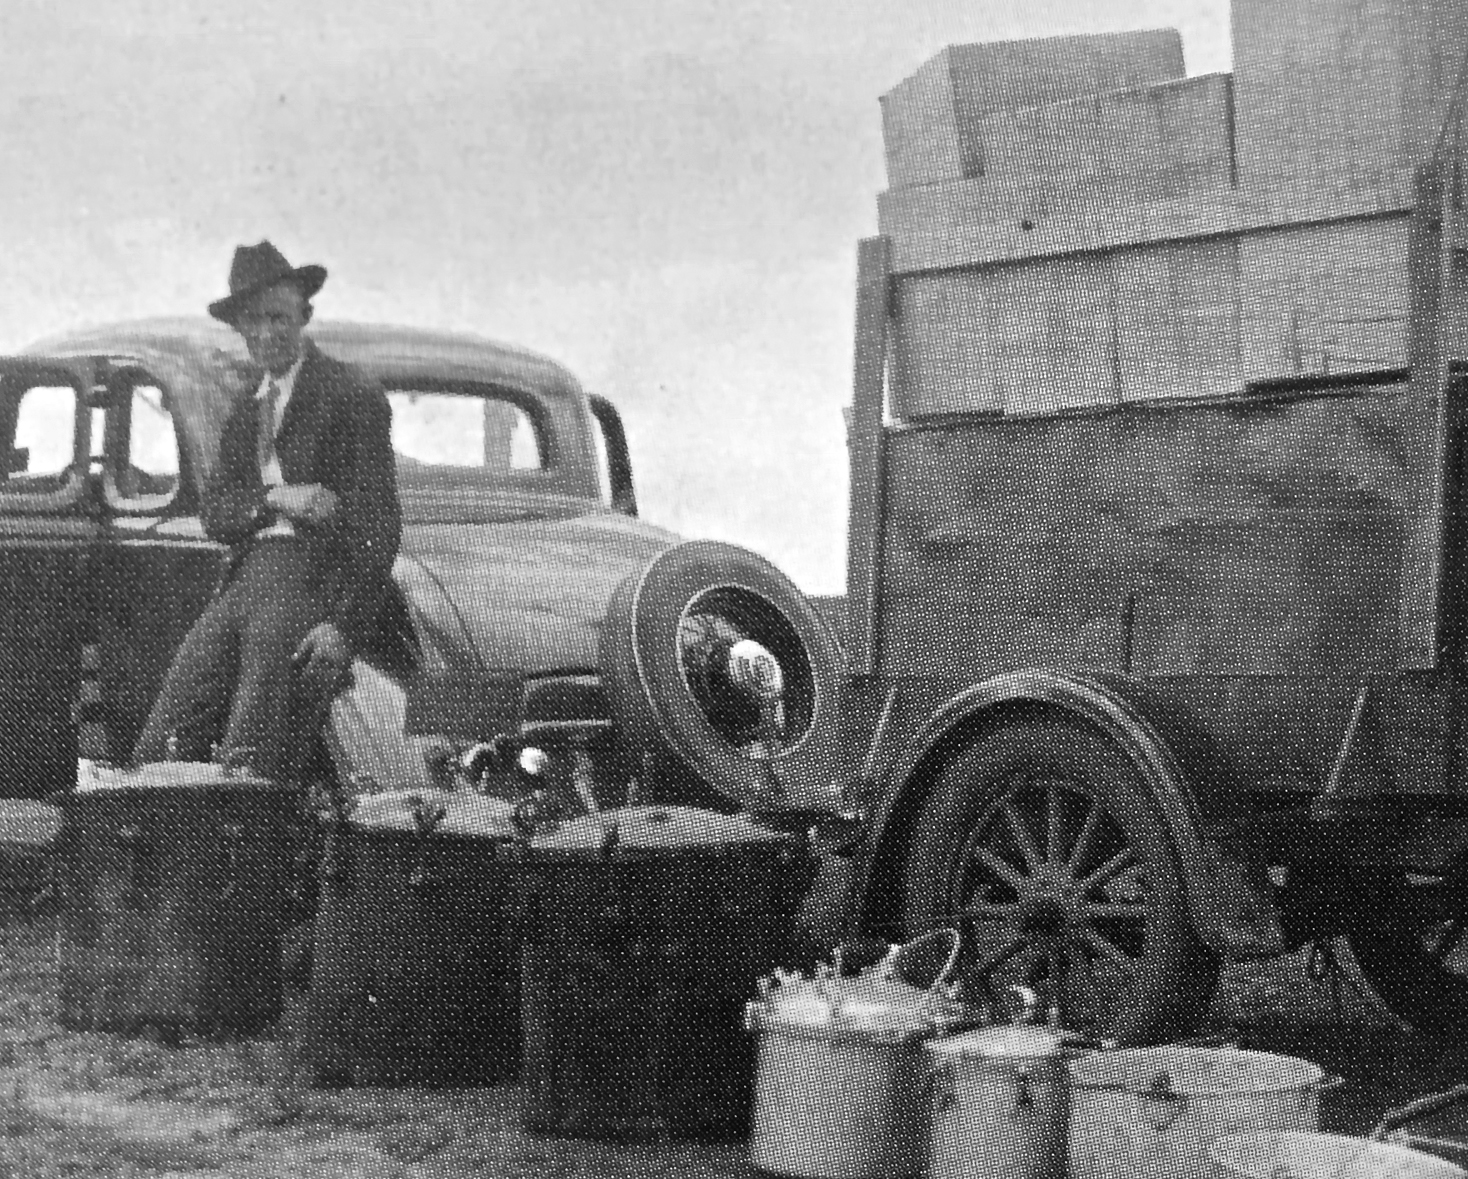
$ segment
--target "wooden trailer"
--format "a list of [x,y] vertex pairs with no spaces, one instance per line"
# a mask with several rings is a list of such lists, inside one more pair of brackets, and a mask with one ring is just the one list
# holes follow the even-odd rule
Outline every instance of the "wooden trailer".
[[1139,1041],[1171,1033],[1203,1012],[1221,960],[1265,956],[1344,933],[1366,975],[1395,1010],[1424,1026],[1468,1023],[1468,563],[1464,421],[1468,398],[1468,239],[1464,168],[1468,12],[1458,0],[1234,0],[1234,72],[1186,77],[1179,36],[1169,31],[951,47],[883,98],[890,187],[879,199],[880,236],[860,243],[851,462],[847,722],[861,761],[856,800],[867,816],[854,901],[866,929],[896,937],[955,921],[964,929],[970,983],[1037,982],[1059,1002],[1069,1024]]

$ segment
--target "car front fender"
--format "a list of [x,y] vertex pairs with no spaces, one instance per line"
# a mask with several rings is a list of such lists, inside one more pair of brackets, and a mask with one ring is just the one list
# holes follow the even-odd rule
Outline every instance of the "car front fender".
[[1008,717],[1044,710],[1098,730],[1128,757],[1153,799],[1181,866],[1191,920],[1204,943],[1230,960],[1271,956],[1285,950],[1278,912],[1261,867],[1232,857],[1208,834],[1210,821],[1231,815],[1247,803],[1243,791],[1233,788],[1232,767],[1201,731],[1151,687],[1123,677],[1094,676],[1044,669],[1025,669],[995,676],[956,694],[936,709],[909,739],[886,775],[853,871],[849,903],[860,928],[884,934],[893,933],[889,886],[904,859],[907,838],[935,767]]

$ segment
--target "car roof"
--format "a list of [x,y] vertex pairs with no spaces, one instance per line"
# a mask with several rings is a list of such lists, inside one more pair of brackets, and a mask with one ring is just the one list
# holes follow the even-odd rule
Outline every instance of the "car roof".
[[[208,470],[231,403],[252,369],[242,341],[232,329],[205,316],[142,319],[90,327],[43,339],[22,350],[22,356],[67,359],[101,356],[138,364],[166,386],[172,411],[180,419],[195,468],[202,475]],[[404,326],[326,320],[313,322],[306,333],[326,354],[359,367],[368,376],[389,385],[412,380],[488,383],[552,401],[579,402],[585,397],[573,374],[558,363],[532,351],[471,335]]]
[[[306,332],[327,354],[356,365],[377,379],[393,379],[410,370],[445,380],[473,380],[505,385],[546,396],[577,395],[581,388],[572,373],[557,362],[532,350],[464,333],[386,324],[324,320],[314,322]],[[244,363],[247,357],[237,333],[214,319],[199,316],[151,318],[94,326],[49,337],[26,348],[22,354],[70,357],[102,355],[135,358],[141,361],[155,354],[175,355],[186,352],[222,352]]]

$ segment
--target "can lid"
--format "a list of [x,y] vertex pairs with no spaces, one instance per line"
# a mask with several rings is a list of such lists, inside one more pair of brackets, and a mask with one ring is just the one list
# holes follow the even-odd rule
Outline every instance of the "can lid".
[[441,811],[442,816],[431,828],[437,834],[508,841],[515,834],[512,820],[513,804],[503,799],[466,792],[453,792],[431,788],[415,790],[395,790],[358,796],[348,818],[353,825],[365,829],[415,833],[420,830],[420,815]]
[[951,1056],[993,1059],[1037,1059],[1057,1056],[1063,1051],[1069,1038],[1067,1033],[1043,1026],[1017,1024],[989,1026],[932,1041],[927,1047],[931,1051]]
[[1070,1063],[1073,1082],[1078,1088],[1120,1090],[1145,1095],[1166,1092],[1191,1097],[1287,1091],[1318,1086],[1324,1078],[1324,1070],[1310,1061],[1289,1056],[1230,1047],[1210,1048],[1175,1045],[1091,1053]]
[[923,1038],[961,1016],[960,1007],[941,997],[889,977],[868,974],[854,977],[824,978],[787,977],[763,999],[751,1005],[757,1026],[765,1030],[794,1029],[806,1034],[866,1037],[880,1042]]
[[1256,1131],[1228,1134],[1211,1141],[1207,1151],[1208,1160],[1222,1173],[1244,1176],[1317,1176],[1321,1179],[1364,1179],[1371,1176],[1393,1176],[1402,1179],[1462,1179],[1468,1172],[1446,1159],[1398,1144],[1366,1141],[1360,1138],[1300,1131]]
[[45,848],[54,841],[61,827],[62,817],[59,808],[47,803],[24,799],[0,799],[0,846],[8,845],[26,848]]
[[651,853],[714,848],[720,846],[788,841],[788,836],[758,824],[746,814],[729,815],[703,808],[637,805],[580,816],[531,841],[531,852],[557,856],[605,857],[613,851]]
[[229,768],[214,762],[182,761],[165,761],[144,764],[136,767],[118,767],[92,763],[77,777],[77,794],[118,790],[199,789],[208,788],[252,789],[286,789],[285,785],[257,775],[247,767]]

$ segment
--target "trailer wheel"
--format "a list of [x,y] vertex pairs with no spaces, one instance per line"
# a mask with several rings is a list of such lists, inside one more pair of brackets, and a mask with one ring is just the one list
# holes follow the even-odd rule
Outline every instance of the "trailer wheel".
[[1198,939],[1188,915],[1177,853],[1145,785],[1125,754],[1093,729],[1060,720],[1034,717],[1009,721],[980,736],[937,770],[913,829],[902,887],[904,924],[909,934],[952,923],[964,934],[965,955],[960,977],[970,995],[998,997],[1010,983],[1032,986],[1047,1003],[1058,1003],[1064,1027],[1130,1043],[1156,1042],[1191,1028],[1205,1010],[1219,971],[1216,959]]
[[1461,1033],[1468,1029],[1468,912],[1463,912],[1459,883],[1435,883],[1415,887],[1403,884],[1383,890],[1384,896],[1420,894],[1409,903],[1389,903],[1371,924],[1362,923],[1348,931],[1347,941],[1361,973],[1390,1012],[1419,1031]]

